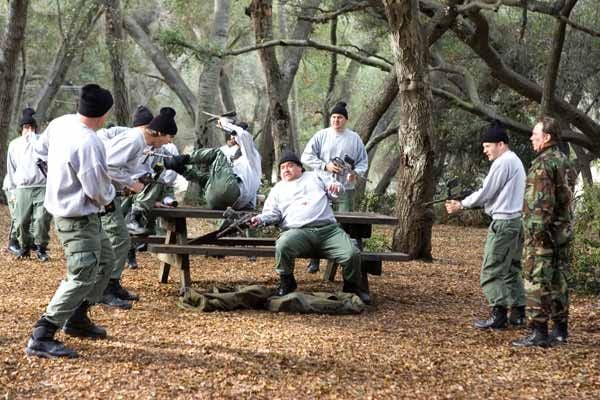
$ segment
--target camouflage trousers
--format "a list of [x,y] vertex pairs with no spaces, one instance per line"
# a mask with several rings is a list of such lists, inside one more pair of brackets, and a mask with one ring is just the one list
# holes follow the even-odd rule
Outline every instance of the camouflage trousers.
[[567,244],[559,247],[556,251],[552,249],[542,249],[526,245],[525,252],[525,266],[524,271],[527,315],[529,322],[547,323],[549,319],[556,322],[568,322],[569,306],[568,280],[570,256],[570,246]]
[[521,217],[505,220],[497,219],[493,220],[488,229],[480,278],[480,284],[490,307],[497,306],[516,307],[525,305],[525,297],[521,266],[521,261],[523,242],[523,231]]

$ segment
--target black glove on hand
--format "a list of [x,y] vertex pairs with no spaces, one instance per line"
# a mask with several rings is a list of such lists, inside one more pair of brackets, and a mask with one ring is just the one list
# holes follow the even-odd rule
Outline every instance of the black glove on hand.
[[185,155],[174,156],[170,158],[166,158],[164,161],[164,167],[167,169],[172,170],[180,174],[182,174],[185,170],[185,165],[190,164],[190,156],[187,154],[183,154]]

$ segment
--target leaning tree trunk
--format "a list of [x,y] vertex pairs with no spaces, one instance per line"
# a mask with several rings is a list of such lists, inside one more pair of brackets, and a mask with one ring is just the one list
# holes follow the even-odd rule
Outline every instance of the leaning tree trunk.
[[[218,99],[219,81],[219,76],[223,63],[223,59],[219,57],[211,57],[206,61],[198,82],[198,101],[196,110],[195,131],[197,142],[202,147],[212,147],[220,145],[218,134],[214,126],[214,122],[208,123],[207,121],[210,117],[201,112],[204,111],[214,114],[218,114],[220,110]],[[211,36],[211,48],[216,51],[222,51],[225,47],[227,43],[227,36],[229,23],[230,5],[230,0],[214,0],[213,26]]]
[[112,73],[114,104],[115,115],[118,126],[128,126],[131,119],[130,115],[128,89],[126,82],[126,68],[124,52],[124,47],[125,43],[124,39],[121,4],[119,0],[106,0],[106,13],[105,17],[106,27],[106,40]]
[[67,33],[56,54],[50,71],[42,88],[39,92],[34,104],[38,123],[42,124],[46,122],[48,112],[52,103],[65,79],[65,77],[73,60],[84,49],[84,43],[94,28],[95,23],[98,18],[101,6],[93,1],[85,13],[83,8],[87,5],[85,0],[81,0],[77,5],[73,13],[72,22]]
[[427,51],[419,22],[419,0],[383,0],[385,11],[390,26],[392,47],[400,94],[399,109],[400,115],[399,148],[401,163],[398,180],[396,212],[399,222],[394,232],[393,246],[394,250],[405,252],[412,258],[431,259],[431,241],[433,216],[423,204],[433,198],[433,153],[430,141],[433,129],[431,116],[432,108],[431,90],[427,78]]
[[12,0],[9,5],[7,20],[0,47],[0,177],[4,177],[6,170],[6,152],[11,126],[10,128],[18,71],[17,66],[19,55],[24,41],[27,18],[28,0]]

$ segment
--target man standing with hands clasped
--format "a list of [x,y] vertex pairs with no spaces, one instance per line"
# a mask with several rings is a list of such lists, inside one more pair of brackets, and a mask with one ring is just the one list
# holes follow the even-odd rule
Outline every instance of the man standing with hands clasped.
[[[449,215],[465,208],[484,207],[486,213],[492,217],[492,222],[489,226],[480,277],[480,283],[491,310],[491,316],[486,320],[479,320],[474,323],[475,327],[481,329],[502,329],[507,327],[508,323],[515,326],[524,326],[525,308],[525,299],[523,283],[521,275],[522,229],[521,213],[525,187],[525,171],[522,163],[516,154],[509,149],[509,139],[504,127],[499,121],[495,121],[481,137],[484,155],[493,163],[480,189],[461,201],[451,200],[446,202],[446,208]],[[510,308],[510,319],[507,315]]]
[[63,357],[76,357],[77,353],[54,338],[56,331],[61,328],[69,335],[88,338],[106,338],[106,329],[92,323],[87,314],[89,307],[99,301],[108,283],[115,260],[111,244],[101,225],[99,213],[109,207],[115,196],[115,190],[109,177],[104,145],[95,132],[104,125],[113,102],[112,94],[94,83],[82,87],[79,100],[78,113],[65,115],[52,121],[36,143],[36,152],[42,156],[47,156],[47,184],[44,206],[54,217],[58,237],[64,249],[67,263],[67,274],[55,293],[42,316],[35,324],[25,350],[27,354],[46,358]]

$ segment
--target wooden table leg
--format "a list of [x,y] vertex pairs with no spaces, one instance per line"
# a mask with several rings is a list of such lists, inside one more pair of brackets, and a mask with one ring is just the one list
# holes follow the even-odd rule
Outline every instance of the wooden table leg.
[[[160,283],[167,283],[169,275],[171,264],[165,261],[161,261],[160,264],[159,275],[159,279]],[[167,228],[165,240],[164,244],[172,244],[176,243],[176,232],[168,229]]]
[[[158,258],[162,260],[160,268],[159,277],[161,283],[165,283],[168,281],[168,277],[171,265],[178,267],[180,271],[180,275],[181,293],[185,292],[186,288],[191,287],[191,280],[189,256],[188,254],[160,254]],[[169,218],[164,218],[164,226],[167,231],[165,239],[165,244],[175,244],[184,245],[188,243],[187,232],[186,218],[177,218],[173,219]]]
[[327,265],[325,270],[323,274],[323,280],[325,281],[329,281],[333,282],[335,279],[336,271],[337,273],[338,264],[336,263],[332,260],[327,260]]

